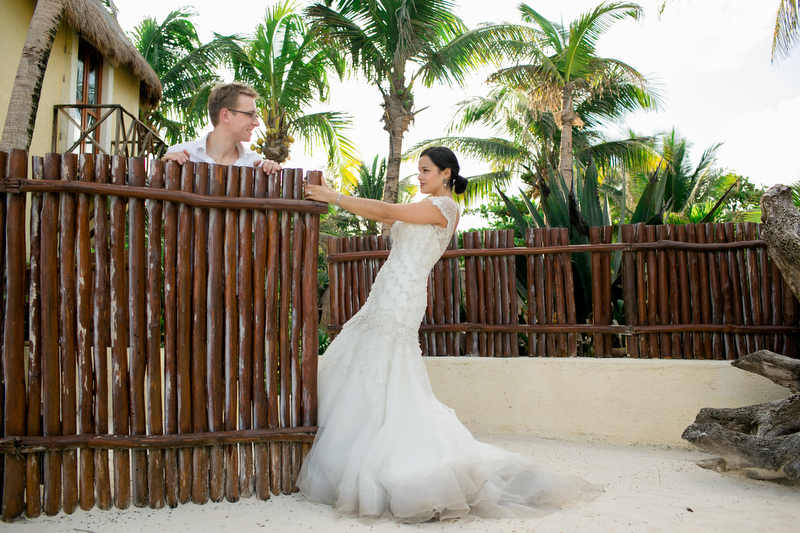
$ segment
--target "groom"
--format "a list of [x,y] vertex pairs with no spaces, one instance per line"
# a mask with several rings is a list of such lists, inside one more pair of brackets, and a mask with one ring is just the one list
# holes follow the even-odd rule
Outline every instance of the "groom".
[[242,143],[250,141],[253,129],[260,125],[256,101],[259,95],[251,86],[242,83],[234,82],[215,86],[209,97],[208,104],[209,117],[214,129],[199,140],[182,143],[169,147],[166,154],[162,157],[162,161],[175,161],[181,165],[187,161],[239,166],[260,166],[268,175],[282,169],[278,162],[262,159],[259,154],[245,147]]

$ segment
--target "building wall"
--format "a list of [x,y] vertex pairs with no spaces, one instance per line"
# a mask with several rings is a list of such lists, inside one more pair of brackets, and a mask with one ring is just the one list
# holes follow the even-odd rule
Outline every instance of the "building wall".
[[703,407],[737,407],[777,400],[788,396],[788,390],[763,377],[731,367],[729,361],[659,360],[645,359],[424,357],[433,389],[440,401],[455,410],[460,420],[472,431],[491,434],[520,434],[575,441],[603,442],[612,444],[690,447],[689,443],[681,439],[681,434]]
[[[30,149],[31,155],[42,155],[52,151],[53,129],[53,105],[75,102],[77,55],[79,35],[63,23],[55,38],[43,84],[34,132]],[[0,77],[0,120],[4,124],[15,75],[31,18],[36,4],[35,0],[0,0],[0,12],[3,16],[0,20],[0,71],[9,74]],[[102,103],[119,103],[133,115],[138,117],[139,105],[139,80],[125,68],[116,68],[106,60],[103,67]],[[67,138],[66,119],[60,119],[58,151],[62,151],[69,147]],[[114,125],[112,121],[101,131],[104,148],[109,148]]]

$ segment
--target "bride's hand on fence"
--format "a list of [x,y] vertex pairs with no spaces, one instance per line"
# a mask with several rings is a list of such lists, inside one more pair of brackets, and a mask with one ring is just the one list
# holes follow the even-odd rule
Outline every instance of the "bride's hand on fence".
[[306,183],[304,187],[304,199],[330,203],[336,200],[336,193],[330,189],[323,178],[321,185],[314,185]]

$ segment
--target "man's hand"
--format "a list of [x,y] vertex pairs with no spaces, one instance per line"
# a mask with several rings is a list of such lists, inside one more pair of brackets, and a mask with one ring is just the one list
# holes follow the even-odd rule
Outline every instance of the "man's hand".
[[254,166],[258,167],[260,166],[267,175],[279,172],[282,168],[280,164],[272,160],[266,159],[254,162]]
[[186,150],[178,152],[170,152],[161,157],[162,162],[174,161],[181,165],[186,162],[190,160],[190,153]]

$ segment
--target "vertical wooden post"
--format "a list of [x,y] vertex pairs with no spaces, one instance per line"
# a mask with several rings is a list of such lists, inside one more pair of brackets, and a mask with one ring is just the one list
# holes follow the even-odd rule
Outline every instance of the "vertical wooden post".
[[[707,253],[708,262],[709,282],[711,313],[711,321],[715,324],[722,324],[722,300],[720,274],[720,270],[718,266],[717,254],[714,250]],[[724,359],[724,339],[722,334],[716,333],[710,334],[712,343],[712,355],[714,359]],[[714,228],[715,224],[709,224],[700,225],[701,230],[704,234],[705,242],[710,243],[714,243],[715,239]]]
[[[601,257],[602,253],[598,251],[591,253],[592,305],[593,324],[597,325],[602,324],[603,314],[602,309],[603,303],[601,295]],[[603,334],[598,333],[593,335],[594,342],[595,357],[607,357],[611,355],[604,352],[605,344],[603,341]],[[600,241],[600,226],[590,226],[590,244],[598,244]]]
[[[625,315],[625,320],[628,325],[634,326],[638,325],[636,273],[635,252],[624,251],[622,255],[621,267],[622,275],[623,296]],[[627,354],[635,358],[639,358],[639,347],[637,335],[629,335],[625,337]],[[630,243],[635,242],[634,231],[634,226],[622,224],[620,227],[620,241],[624,243]]]
[[[727,324],[733,324],[733,307],[732,284],[729,269],[729,256],[727,252],[721,251],[718,256],[718,268],[720,279],[720,283],[722,319],[722,323]],[[733,335],[726,333],[724,336],[724,350],[727,358],[732,358],[735,356],[736,348]],[[725,224],[715,224],[715,238],[716,242],[721,243],[727,242],[725,231]]]
[[[45,436],[56,436],[61,435],[59,337],[58,254],[58,232],[59,202],[58,195],[53,193],[45,193],[42,199],[42,211],[40,229],[41,237],[41,325],[42,365],[42,398],[43,432]],[[43,461],[44,514],[51,516],[57,514],[61,508],[61,452],[44,452]],[[59,180],[61,158],[60,154],[46,154],[44,164],[44,175],[47,180]]]
[[[90,232],[90,196],[82,193],[78,198],[77,225],[77,301],[77,306],[78,390],[78,420],[80,433],[87,434],[95,433],[93,412],[95,387],[92,360],[91,318],[92,314],[92,274]],[[82,510],[90,510],[95,504],[94,453],[93,449],[81,449],[80,453],[79,492],[79,504]],[[90,154],[80,154],[78,179],[83,182],[94,182],[94,157]]]
[[[179,378],[178,365],[178,263],[178,220],[179,206],[174,202],[166,202],[163,209],[164,213],[164,329],[164,434],[174,435],[180,432],[179,415],[179,396],[181,392],[178,385]],[[176,507],[181,500],[179,458],[179,451],[175,449],[166,449],[164,453],[166,503],[171,508]],[[174,162],[168,162],[165,167],[165,188],[169,190],[179,190],[181,166]],[[183,385],[189,390],[189,383]],[[190,280],[188,274],[186,282]]]
[[[529,302],[529,305],[535,305],[536,309],[537,323],[543,325],[549,323],[546,316],[546,297],[545,286],[552,282],[545,279],[545,255],[540,255],[533,256],[534,263],[535,302]],[[540,357],[548,356],[547,346],[549,335],[542,333],[538,337],[536,345],[536,355]],[[530,230],[533,234],[532,239],[532,245],[535,247],[543,247],[544,243],[544,236],[547,230],[546,228]]]
[[[206,300],[208,279],[207,274],[208,263],[206,257],[209,238],[207,209],[193,208],[193,221],[192,290],[192,339],[191,364],[192,404],[192,428],[194,432],[205,432],[209,430],[209,413],[207,405],[206,380],[206,326],[208,321]],[[207,447],[198,447],[193,449],[192,480],[192,501],[197,504],[203,504],[209,500],[209,451]],[[194,193],[204,195],[208,195],[209,169],[207,163],[196,163],[194,170]]]
[[[7,194],[6,199],[5,239],[6,249],[5,273],[7,282],[6,293],[6,304],[4,309],[2,366],[5,391],[5,399],[3,416],[4,436],[20,436],[25,434],[26,410],[24,338],[25,275],[26,269],[25,216],[25,194]],[[9,521],[22,514],[24,507],[26,461],[23,457],[12,454],[4,454],[2,512],[2,521]],[[9,155],[8,176],[12,178],[27,178],[27,152],[20,150],[12,150]]]
[[[225,344],[224,327],[224,297],[225,293],[224,276],[224,239],[225,211],[214,208],[209,211],[208,226],[207,325],[206,366],[206,397],[208,413],[208,431],[222,431],[224,427],[224,357]],[[225,469],[223,448],[219,444],[209,447],[210,463],[210,499],[216,503],[224,498]],[[225,194],[226,168],[220,165],[211,165],[209,175],[209,196],[220,196]]]
[[[270,241],[271,235],[268,230],[267,214],[261,210],[253,212],[255,236],[253,276],[253,375],[252,379],[253,397],[253,407],[255,428],[269,428],[267,377],[267,346],[274,343],[274,339],[267,336],[268,301],[266,297],[267,269],[267,251],[274,242]],[[269,444],[254,444],[255,487],[256,495],[261,500],[269,499]],[[268,178],[260,168],[255,171],[255,198],[266,198],[268,190]]]
[[[238,275],[238,259],[237,250],[239,223],[239,212],[229,209],[224,212],[225,220],[223,261],[224,295],[224,312],[223,379],[224,395],[223,426],[224,430],[235,430],[237,426],[238,388],[239,344],[238,299],[237,295]],[[225,482],[224,486],[225,498],[232,503],[239,500],[239,458],[237,445],[228,445],[221,448],[224,454],[225,468]],[[225,192],[226,196],[233,197],[239,196],[239,167],[229,166]],[[241,255],[246,257],[248,250],[240,250]]]
[[[568,254],[560,253],[553,255],[555,289],[554,294],[554,307],[558,325],[566,325],[566,308],[565,304],[566,292],[564,286],[564,272],[567,268],[571,268]],[[558,245],[569,244],[568,231],[566,228],[553,228],[551,239],[551,245]],[[567,335],[562,333],[557,335],[557,356],[564,357],[568,355],[567,348]]]
[[[302,423],[306,426],[313,426],[317,424],[317,367],[319,346],[318,345],[317,284],[305,282],[303,286],[303,309],[302,398],[303,414]],[[305,280],[316,279],[318,264],[319,215],[305,214],[305,230],[303,268],[302,278]],[[306,181],[311,184],[317,185],[322,183],[322,173],[318,171],[306,173]]]
[[[291,341],[290,348],[291,392],[290,421],[292,428],[301,425],[302,419],[301,394],[302,380],[300,343],[301,345],[303,308],[302,289],[303,280],[301,276],[303,267],[304,233],[303,223],[304,217],[296,211],[292,216],[292,256],[291,279]],[[290,443],[288,447],[290,452],[290,489],[293,493],[298,490],[295,483],[298,476],[301,459],[300,443]],[[291,198],[302,199],[303,177],[302,170],[294,168]]]
[[[193,209],[184,203],[178,207],[178,223],[176,260],[177,292],[176,315],[176,355],[178,430],[181,433],[192,433],[194,426],[194,397],[193,399],[195,368],[192,355],[195,341],[193,308],[194,296],[192,291],[194,283],[193,259],[194,253]],[[180,503],[187,503],[194,495],[195,477],[193,473],[193,467],[195,451],[191,448],[182,448],[178,450],[179,492],[178,496]],[[185,193],[194,191],[195,163],[186,162],[181,166],[180,187]],[[168,177],[172,175],[173,169],[169,167]]]
[[[110,346],[109,333],[110,324],[109,297],[109,227],[108,198],[104,196],[94,195],[94,274],[92,295],[94,304],[92,316],[95,394],[94,416],[95,430],[102,435],[109,432],[109,357],[108,350]],[[97,505],[104,510],[110,509],[113,503],[112,497],[108,450],[99,449],[95,451],[95,481]],[[104,184],[108,183],[111,160],[108,155],[97,155],[95,163],[95,182]]]
[[[292,364],[291,360],[290,329],[290,306],[292,301],[291,286],[291,221],[292,215],[288,212],[282,212],[280,216],[280,296],[279,300],[280,400],[280,427],[289,427],[291,422],[290,413],[291,372]],[[288,443],[281,443],[281,468],[280,473],[281,491],[284,495],[292,493],[291,480],[290,445]],[[287,199],[291,198],[293,189],[294,173],[288,170],[282,170],[282,198]]]
[[[149,228],[149,238],[147,242],[146,263],[146,350],[148,405],[148,435],[164,435],[164,419],[162,407],[161,335],[162,313],[162,219],[163,207],[161,201],[147,200],[146,204]],[[147,489],[149,504],[152,509],[164,508],[165,498],[164,449],[148,451],[147,478],[148,484]],[[164,188],[164,165],[160,160],[152,161],[149,176],[149,188],[156,190]]]
[[[658,319],[659,325],[668,325],[670,322],[670,314],[669,287],[668,283],[670,270],[668,266],[668,250],[659,250],[657,255],[658,271]],[[671,337],[669,333],[662,333],[660,336],[660,349],[659,358],[671,358],[672,354]],[[667,226],[661,225],[656,228],[657,236],[657,240],[667,240]]]
[[[667,252],[667,260],[669,275],[669,288],[670,324],[681,324],[680,316],[681,310],[681,297],[678,271],[679,271],[678,259],[679,255],[675,249],[669,249]],[[676,332],[671,334],[671,342],[672,352],[670,357],[677,359],[682,358],[682,336],[680,332]],[[671,224],[667,226],[666,236],[670,240],[676,240],[676,226]]]
[[[146,257],[144,223],[144,200],[130,199],[128,206],[128,230],[129,238],[128,261],[128,295],[130,367],[131,434],[144,435],[146,430],[145,384],[146,360]],[[133,487],[132,496],[134,506],[143,507],[148,504],[147,481],[147,452],[143,450],[131,450],[131,463]],[[144,160],[140,158],[128,158],[128,178],[130,187],[143,187],[146,182]]]
[[[658,283],[659,275],[657,258],[655,250],[650,250],[646,252],[646,276],[647,312],[647,325],[657,325],[658,317]],[[649,353],[648,357],[652,359],[658,359],[660,354],[659,335],[655,334],[650,334],[648,340]],[[651,225],[644,226],[646,237],[646,242],[652,243],[656,241],[656,227]]]
[[[601,254],[601,278],[602,282],[601,297],[604,303],[601,310],[604,323],[609,325],[613,322],[611,287],[613,283],[611,261],[613,252]],[[574,307],[574,292],[572,280],[572,271],[571,267],[565,273],[565,277],[569,278],[568,305],[568,314],[571,312],[570,323],[577,323]],[[613,226],[603,226],[601,230],[600,239],[601,242],[607,244],[612,242],[613,232]],[[604,347],[604,352],[610,358],[613,353],[613,337],[610,333],[602,336]],[[569,356],[577,355],[577,349],[573,348]],[[572,312],[569,307],[569,302],[572,302]]]
[[[280,346],[283,339],[279,337],[279,299],[281,295],[278,288],[280,269],[279,257],[284,246],[282,242],[284,238],[281,228],[279,211],[268,211],[266,273],[265,291],[266,309],[266,387],[268,428],[282,427],[280,398],[278,390],[278,375],[281,358]],[[281,491],[281,469],[282,443],[273,443],[269,445],[270,474],[269,481],[271,492],[276,495]],[[271,198],[280,197],[280,189],[279,174],[270,174],[267,185],[267,196]]]
[[[6,209],[7,193],[0,193],[0,322],[5,322],[5,277],[2,273],[5,266]],[[0,435],[4,435],[5,431],[4,416],[1,415],[5,408],[5,388],[2,384],[3,368],[2,348],[3,336],[3,328],[0,326]],[[5,179],[7,175],[8,152],[0,151],[0,177]],[[2,499],[3,487],[2,480],[4,477],[4,458],[0,458],[0,517],[2,513]]]
[[[236,214],[238,218],[238,261],[237,265],[238,325],[237,337],[239,358],[238,363],[238,429],[249,429],[253,428],[253,372],[254,368],[253,349],[253,321],[254,317],[253,298],[253,212],[249,210],[241,210]],[[255,488],[255,481],[253,467],[253,444],[239,444],[239,462],[238,482],[240,494],[244,498],[251,497]],[[244,167],[241,171],[239,195],[243,197],[253,197],[254,177],[254,169]],[[234,472],[229,477],[234,478]]]
[[[76,199],[74,194],[66,193],[61,194],[59,258],[60,262],[60,297],[59,302],[61,357],[61,413],[62,435],[77,434],[77,394],[76,390],[77,368],[76,337],[76,278],[75,235],[76,227],[75,216]],[[70,515],[78,506],[78,485],[77,450],[73,449],[62,452],[63,470],[63,511]],[[62,157],[61,180],[75,181],[77,172],[77,154],[66,154]]]
[[[709,251],[702,251],[697,253],[698,259],[700,300],[701,320],[703,324],[710,324],[712,320],[709,280],[710,275],[709,270]],[[703,359],[710,359],[713,357],[712,350],[712,336],[709,332],[701,334],[703,351],[702,356]],[[703,225],[699,224],[695,225],[691,225],[690,235],[693,228],[695,236],[695,241],[700,244],[705,244],[705,230]]]
[[[28,376],[27,399],[27,435],[42,435],[42,357],[41,334],[41,290],[40,283],[41,269],[40,238],[40,223],[42,196],[35,192],[31,197],[30,232],[30,285],[28,294],[29,310],[28,316],[29,324]],[[26,518],[35,518],[41,514],[41,453],[31,453],[26,455],[26,509]],[[44,162],[42,157],[32,157],[32,171],[33,179],[44,179]],[[0,175],[5,172],[5,161],[0,157]],[[0,293],[5,292],[0,282]],[[0,266],[3,262],[0,257]],[[0,203],[5,203],[3,198]]]
[[[728,264],[731,274],[731,285],[733,289],[731,293],[733,300],[733,323],[740,326],[747,323],[745,320],[744,308],[742,302],[742,291],[747,289],[747,285],[743,286],[740,271],[741,258],[745,257],[740,250],[728,250]],[[743,357],[751,352],[749,344],[749,336],[738,334],[734,337],[736,344],[736,351],[735,358]],[[738,241],[741,234],[741,226],[729,222],[725,224],[725,239],[728,243]]]

